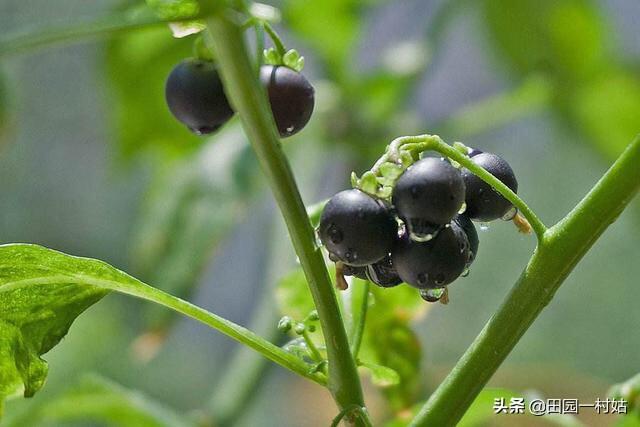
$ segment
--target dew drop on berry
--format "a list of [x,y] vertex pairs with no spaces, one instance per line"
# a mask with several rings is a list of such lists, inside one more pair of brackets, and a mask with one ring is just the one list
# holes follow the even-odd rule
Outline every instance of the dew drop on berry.
[[434,289],[428,289],[420,290],[420,295],[422,299],[428,302],[436,302],[441,299],[444,294],[445,290],[445,288],[436,288]]
[[434,235],[434,234],[429,233],[425,234],[417,233],[413,231],[410,231],[409,235],[410,239],[416,242],[427,242],[433,239]]
[[514,206],[512,206],[501,218],[502,220],[507,221],[513,220],[513,218],[517,215],[518,211],[518,209]]
[[349,263],[357,261],[358,257],[358,255],[356,251],[352,250],[347,250],[344,255],[347,262]]
[[445,280],[445,276],[441,273],[439,273],[435,278],[434,282],[436,285],[440,285],[444,284]]
[[470,269],[468,267],[461,273],[461,277],[467,277],[470,273]]
[[466,211],[467,207],[467,206],[466,202],[463,202],[458,212],[458,214],[462,214]]

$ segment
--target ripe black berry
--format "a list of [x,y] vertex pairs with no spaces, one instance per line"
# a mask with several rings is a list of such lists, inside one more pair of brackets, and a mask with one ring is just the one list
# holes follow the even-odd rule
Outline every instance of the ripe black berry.
[[301,74],[285,66],[263,65],[260,71],[260,80],[267,90],[268,96],[275,122],[281,137],[288,137],[300,131],[309,122],[314,106],[314,89],[305,77]]
[[469,217],[464,214],[460,214],[455,217],[454,220],[455,223],[462,228],[466,235],[469,243],[469,257],[468,266],[472,263],[477,255],[479,244],[479,239],[477,231],[473,223]]
[[228,102],[224,92],[222,83],[214,63],[195,59],[186,59],[178,64],[171,72],[166,82],[165,91],[166,101],[170,110],[174,116],[196,134],[208,134],[214,132],[231,118],[234,113]]
[[[502,217],[512,208],[512,204],[496,191],[488,184],[476,176],[467,169],[463,169],[462,174],[466,187],[466,209],[465,214],[472,219],[479,221],[491,221]],[[514,172],[508,163],[500,157],[494,154],[483,152],[472,157],[472,161],[489,172],[501,181],[514,192],[517,192],[518,185]]]
[[397,237],[397,223],[394,217],[382,203],[361,191],[353,189],[340,192],[331,198],[325,207],[321,216],[319,234],[321,240],[329,252],[341,261],[352,266],[364,266],[377,262],[389,254]]
[[449,227],[442,228],[432,240],[424,242],[417,242],[406,236],[400,239],[392,254],[393,263],[401,279],[408,284],[421,289],[432,288],[441,288],[452,282],[464,272],[469,258],[469,243],[463,230],[456,222],[452,222]]
[[353,276],[360,279],[364,280],[368,280],[367,271],[367,267],[355,266],[348,265],[343,263],[342,272],[343,276]]
[[367,266],[367,276],[370,281],[382,287],[393,287],[402,283],[402,279],[398,275],[393,264],[391,256],[387,255],[385,258],[371,265]]
[[393,191],[393,202],[399,214],[407,225],[412,235],[424,235],[433,234],[441,225],[449,223],[457,213],[465,199],[465,185],[459,170],[446,161],[438,158],[425,158],[415,163],[399,178]]

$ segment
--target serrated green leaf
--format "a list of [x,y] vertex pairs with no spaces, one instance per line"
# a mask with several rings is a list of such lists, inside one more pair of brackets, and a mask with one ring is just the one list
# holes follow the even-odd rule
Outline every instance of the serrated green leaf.
[[371,379],[372,383],[380,387],[388,387],[400,384],[400,377],[398,373],[394,370],[388,367],[366,362],[360,362],[358,365],[367,369],[371,375]]
[[12,427],[44,425],[57,425],[77,421],[87,421],[107,426],[120,427],[193,427],[195,424],[163,405],[150,399],[142,393],[129,390],[111,381],[97,375],[85,375],[77,383],[61,395],[46,403],[41,407],[10,423],[8,427]]
[[394,180],[400,177],[404,173],[404,168],[398,165],[393,163],[388,162],[381,164],[380,171],[383,176]]
[[359,178],[355,172],[352,172],[350,176],[350,182],[353,188],[356,188],[358,185]]

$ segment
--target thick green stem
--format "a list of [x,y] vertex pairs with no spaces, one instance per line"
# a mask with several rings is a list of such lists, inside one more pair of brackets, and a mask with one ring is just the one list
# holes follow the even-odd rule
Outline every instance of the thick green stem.
[[430,398],[413,421],[411,426],[453,426],[458,422],[472,402],[532,323],[553,297],[558,288],[584,255],[609,225],[614,222],[640,189],[640,138],[639,136],[624,152],[583,200],[560,222],[545,232],[534,254],[515,285],[502,304],[447,377]]
[[341,409],[354,405],[364,406],[361,385],[349,345],[335,293],[321,251],[315,244],[315,236],[288,162],[280,144],[275,126],[265,94],[253,72],[239,25],[226,16],[217,16],[208,20],[224,83],[232,104],[241,117],[243,124],[285,220],[292,241],[309,285],[319,316],[326,343],[329,363],[329,377],[328,386],[336,402]]

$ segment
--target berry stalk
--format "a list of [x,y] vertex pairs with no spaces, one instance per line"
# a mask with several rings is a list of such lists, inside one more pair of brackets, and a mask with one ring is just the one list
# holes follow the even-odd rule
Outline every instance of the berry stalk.
[[351,355],[349,344],[334,290],[321,251],[315,244],[315,234],[308,217],[289,164],[281,147],[275,125],[264,91],[255,76],[239,24],[234,22],[228,16],[217,16],[208,19],[208,26],[213,36],[213,42],[219,61],[221,74],[231,102],[240,115],[246,132],[255,151],[285,220],[292,241],[307,279],[320,319],[320,323],[326,340],[329,365],[328,387],[341,410],[353,406],[364,407],[362,390],[355,363]]
[[451,372],[429,399],[412,422],[410,426],[453,426],[459,421],[475,398],[543,309],[552,299],[556,291],[577,264],[610,224],[614,222],[640,189],[640,135],[627,148],[596,185],[571,212],[555,225],[544,233],[533,256],[505,300],[461,358]]

